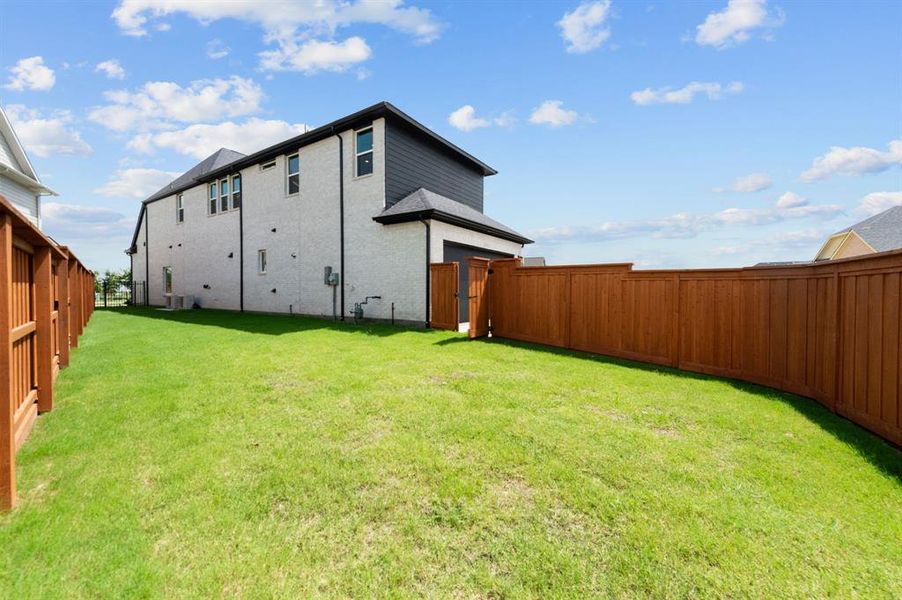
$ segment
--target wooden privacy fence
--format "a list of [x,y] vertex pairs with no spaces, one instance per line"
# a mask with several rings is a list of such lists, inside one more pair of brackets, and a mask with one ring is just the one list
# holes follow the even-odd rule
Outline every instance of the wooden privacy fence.
[[547,267],[522,267],[519,259],[492,260],[488,290],[492,335],[670,366],[685,370],[744,380],[807,396],[894,443],[902,444],[902,267],[902,250],[863,257],[805,265],[752,267],[742,269],[633,271],[630,264]]
[[42,233],[0,195],[0,386],[5,400],[0,415],[0,509],[9,509],[14,505],[16,493],[15,456],[31,429],[37,415],[53,409],[53,384],[60,368],[68,365],[70,346],[74,347],[94,309],[94,277],[68,249],[56,244]]

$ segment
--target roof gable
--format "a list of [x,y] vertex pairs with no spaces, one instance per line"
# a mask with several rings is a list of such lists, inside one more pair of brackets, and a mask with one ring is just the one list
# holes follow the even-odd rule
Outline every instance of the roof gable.
[[0,137],[3,138],[1,143],[4,149],[8,148],[8,156],[9,160],[2,160],[3,154],[7,154],[6,152],[0,152],[0,160],[23,175],[33,180],[36,184],[41,184],[37,174],[29,160],[23,146],[19,140],[6,113],[0,105]]
[[221,148],[147,198],[144,202],[149,202],[160,199],[197,184],[201,178],[211,172],[222,168],[246,156],[242,153],[225,148]]
[[902,206],[894,206],[854,225],[843,231],[853,231],[863,240],[876,251],[880,252],[902,248]]

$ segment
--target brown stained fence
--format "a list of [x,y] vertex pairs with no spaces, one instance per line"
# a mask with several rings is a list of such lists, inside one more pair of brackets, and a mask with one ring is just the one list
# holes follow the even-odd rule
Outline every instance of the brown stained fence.
[[[0,412],[0,509],[9,509],[14,505],[16,488],[15,455],[31,430],[38,414],[53,409],[53,384],[60,367],[68,364],[70,347],[93,311],[93,276],[67,248],[58,246],[35,227],[0,195],[0,386],[2,390]],[[90,289],[90,299],[81,291]]]
[[603,354],[748,381],[807,396],[896,444],[902,444],[902,298],[902,250],[870,256],[801,266],[755,267],[742,269],[633,271],[630,264],[547,267],[521,267],[519,259],[492,260],[489,290],[491,331],[496,336]]

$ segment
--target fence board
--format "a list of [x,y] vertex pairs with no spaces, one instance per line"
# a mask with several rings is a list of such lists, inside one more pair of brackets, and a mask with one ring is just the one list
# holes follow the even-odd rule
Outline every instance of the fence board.
[[[66,249],[58,246],[36,228],[4,198],[0,195],[0,391],[0,507],[0,511],[14,507],[16,494],[15,454],[25,441],[34,424],[38,414],[52,409],[54,377],[61,364],[68,363],[69,344],[77,337],[68,335],[68,308],[63,301],[71,285],[84,289],[89,282],[93,288],[94,276]],[[93,303],[85,300],[81,317],[85,323],[93,309]]]
[[493,335],[674,366],[687,370],[741,379],[808,396],[898,444],[902,442],[902,250],[853,259],[799,266],[712,270],[632,271],[630,265],[586,265],[563,267],[521,267],[518,258],[492,261],[490,316]]

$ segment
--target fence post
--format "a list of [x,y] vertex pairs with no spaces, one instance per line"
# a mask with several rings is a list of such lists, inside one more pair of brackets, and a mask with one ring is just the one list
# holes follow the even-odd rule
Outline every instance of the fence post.
[[16,493],[14,416],[12,371],[11,310],[12,248],[12,224],[8,214],[0,214],[0,400],[3,404],[0,414],[0,510],[9,510],[14,506]]
[[61,259],[58,265],[58,274],[59,288],[57,292],[59,298],[58,317],[58,333],[59,363],[61,368],[69,365],[69,264],[69,260],[67,255],[65,258]]
[[68,336],[70,348],[74,348],[78,347],[78,324],[80,311],[79,306],[79,301],[80,287],[78,284],[78,277],[79,277],[77,260],[70,258],[68,266],[68,288],[69,294],[68,298],[69,310],[69,319]]
[[108,302],[107,298],[108,290],[108,280],[103,280],[101,284],[102,291],[103,297],[103,304],[104,308],[108,308]]
[[44,413],[53,409],[52,336],[52,258],[50,246],[35,247],[34,258],[35,306],[36,334],[36,358],[35,365],[38,388],[38,413]]

